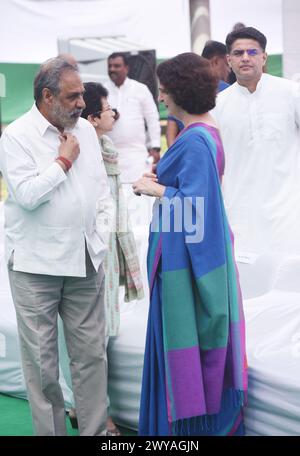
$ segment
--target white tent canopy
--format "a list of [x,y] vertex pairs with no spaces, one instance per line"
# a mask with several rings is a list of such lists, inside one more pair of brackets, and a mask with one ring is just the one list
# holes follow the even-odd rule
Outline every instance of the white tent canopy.
[[[39,63],[57,54],[57,38],[62,37],[93,37],[117,35],[121,35],[147,49],[156,49],[158,58],[166,58],[191,49],[189,0],[87,0],[83,1],[69,0],[44,1],[24,0],[0,0],[0,62]],[[268,53],[273,54],[282,53],[282,0],[226,0],[210,0],[211,32],[212,39],[224,41],[227,34],[236,22],[243,22],[247,25],[251,25],[263,31],[268,36]]]
[[55,1],[0,0],[0,62],[39,63],[57,54],[57,38],[62,37],[94,37],[118,35],[123,35],[129,40],[137,43],[147,49],[156,49],[157,57],[169,57],[181,52],[190,51],[189,0],[154,0],[148,1],[134,0]]
[[269,54],[281,54],[283,49],[282,14],[282,0],[227,0],[225,3],[224,0],[210,0],[211,30],[212,39],[224,42],[227,34],[232,28],[235,23],[241,22],[248,26],[252,26],[258,29],[267,36],[268,41],[267,50]]

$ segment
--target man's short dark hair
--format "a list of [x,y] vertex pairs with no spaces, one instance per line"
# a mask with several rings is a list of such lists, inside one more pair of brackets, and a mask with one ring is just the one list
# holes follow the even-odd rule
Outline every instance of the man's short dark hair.
[[129,58],[127,53],[119,52],[114,52],[108,56],[108,60],[113,59],[120,57],[123,59],[124,65],[129,66]]
[[241,22],[236,22],[238,23],[235,23],[232,29],[232,31],[238,31],[246,27],[246,25],[245,24]]
[[81,117],[87,119],[88,115],[92,115],[99,111],[101,111],[103,107],[102,105],[101,98],[104,97],[106,98],[108,96],[108,92],[106,88],[99,83],[92,82],[88,82],[84,84],[85,91],[83,96],[86,107],[82,112]]
[[42,92],[44,88],[48,88],[54,96],[58,95],[60,91],[60,80],[62,76],[65,71],[73,71],[78,72],[78,68],[63,58],[59,57],[55,57],[48,60],[42,64],[34,80],[34,98],[37,104],[39,103],[42,98]]
[[256,29],[252,27],[245,27],[235,31],[233,31],[227,35],[226,42],[227,52],[230,53],[231,51],[232,46],[235,41],[239,39],[251,39],[257,41],[264,52],[266,50],[267,40],[266,36]]
[[211,59],[216,56],[218,57],[222,57],[226,56],[227,52],[226,46],[222,43],[217,41],[216,41],[211,40],[207,41],[202,52],[202,57],[209,59]]
[[190,114],[202,114],[214,109],[217,89],[217,79],[213,73],[211,63],[206,59],[194,53],[182,53],[173,58],[160,63],[157,69],[157,74],[161,83],[177,105]]

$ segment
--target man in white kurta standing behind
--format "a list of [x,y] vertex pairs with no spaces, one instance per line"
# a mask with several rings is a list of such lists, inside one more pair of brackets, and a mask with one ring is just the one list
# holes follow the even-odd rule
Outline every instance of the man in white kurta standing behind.
[[31,110],[6,128],[0,140],[0,169],[8,188],[8,197],[5,203],[6,256],[13,299],[16,311],[24,375],[36,434],[42,436],[66,435],[65,410],[63,395],[59,383],[57,319],[59,313],[63,322],[69,357],[80,435],[106,435],[106,391],[107,373],[105,349],[104,275],[102,265],[107,248],[109,215],[111,210],[110,190],[97,137],[91,124],[80,117],[85,105],[83,98],[84,88],[76,67],[61,58],[54,58],[42,65],[35,79],[34,86],[35,103]]
[[126,200],[126,206],[133,226],[143,225],[148,226],[151,219],[153,199],[142,196],[133,195],[131,184],[146,172],[152,171],[152,162],[156,163],[160,157],[160,127],[158,110],[151,93],[147,86],[135,80],[128,78],[128,60],[125,54],[115,52],[108,57],[108,73],[110,80],[105,85],[109,92],[108,99],[111,106],[117,109],[120,114],[112,132],[109,133],[118,153],[118,158],[120,173],[120,179],[123,184],[123,190]]
[[[121,174],[121,181],[125,183],[131,183],[138,179],[145,171],[149,170],[146,161],[149,156],[153,156],[155,162],[159,159],[160,143],[160,128],[158,111],[152,95],[147,86],[135,80],[128,78],[128,61],[125,55],[121,53],[113,53],[108,58],[108,73],[110,80],[106,84],[109,94],[109,102],[111,106],[119,111],[120,117],[116,123],[114,129],[109,135],[113,141],[119,155],[118,157]],[[147,137],[145,127],[146,123],[150,142],[148,151],[147,147]]]
[[285,252],[300,253],[300,190],[299,186],[300,178],[299,166],[300,148],[299,134],[300,116],[300,92],[298,83],[263,73],[263,68],[267,60],[266,48],[267,38],[259,31],[251,27],[246,27],[228,35],[226,41],[229,63],[237,78],[237,82],[218,95],[216,108],[213,113],[219,125],[225,152],[224,197],[231,226],[235,235],[235,243],[236,251],[242,253],[260,253],[264,251],[275,250]]

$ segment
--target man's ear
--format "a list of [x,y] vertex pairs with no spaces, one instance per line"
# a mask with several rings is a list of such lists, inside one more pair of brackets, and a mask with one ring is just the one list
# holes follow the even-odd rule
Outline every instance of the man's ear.
[[53,99],[53,95],[49,88],[44,88],[42,91],[42,98],[44,102],[48,105],[52,104]]
[[264,66],[266,64],[268,57],[268,55],[265,51],[263,55],[264,59]]
[[229,54],[226,55],[226,56],[229,67],[232,68],[231,63],[231,59]]
[[95,127],[97,127],[97,122],[95,122],[94,117],[92,114],[90,114],[87,116],[87,120]]
[[215,56],[211,58],[210,61],[212,66],[214,67],[218,65],[218,60],[219,62],[218,56]]

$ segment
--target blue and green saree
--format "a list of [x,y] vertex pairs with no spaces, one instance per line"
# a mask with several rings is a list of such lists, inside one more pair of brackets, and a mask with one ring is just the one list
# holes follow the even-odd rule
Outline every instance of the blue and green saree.
[[243,435],[243,425],[242,408],[246,401],[247,387],[247,367],[245,349],[245,334],[242,301],[233,249],[233,240],[224,209],[220,186],[220,180],[224,167],[224,154],[218,131],[204,124],[196,123],[183,130],[174,143],[160,161],[157,167],[158,182],[166,187],[164,197],[156,202],[150,231],[148,257],[148,272],[150,288],[150,302],[141,397],[139,435]]

